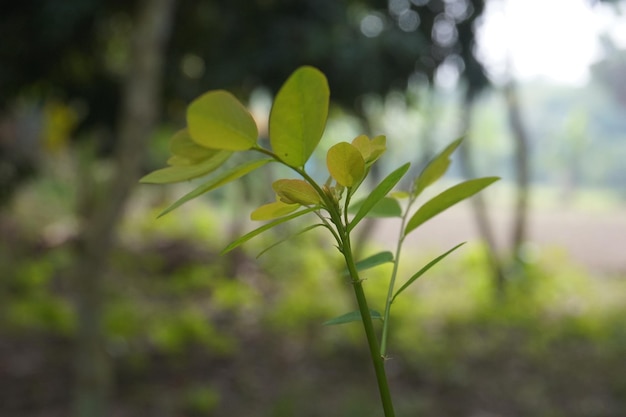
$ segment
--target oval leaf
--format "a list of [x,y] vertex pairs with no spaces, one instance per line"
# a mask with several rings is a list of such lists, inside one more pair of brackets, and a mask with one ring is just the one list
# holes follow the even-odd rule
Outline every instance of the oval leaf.
[[330,174],[335,180],[339,184],[346,187],[351,187],[360,182],[365,174],[365,161],[359,149],[350,143],[344,142],[340,142],[329,149],[327,155],[327,166]]
[[269,119],[269,133],[271,146],[275,154],[287,164],[294,167],[303,167],[321,139],[327,119],[330,94],[326,77],[318,70],[309,66],[299,68],[292,74],[279,91],[272,107]]
[[160,184],[180,182],[189,180],[203,176],[215,170],[225,163],[228,158],[232,155],[232,152],[226,151],[217,151],[212,157],[194,165],[175,165],[157,170],[148,174],[140,179],[140,183],[147,183]]
[[275,181],[272,185],[272,187],[282,202],[288,204],[316,205],[321,202],[321,198],[315,189],[310,184],[303,180],[295,179],[283,179]]
[[220,187],[245,175],[274,160],[272,159],[265,159],[261,160],[251,161],[235,167],[230,170],[223,173],[186,194],[160,213],[158,217],[160,217],[170,212],[181,205],[203,194]]
[[456,185],[446,190],[433,198],[420,207],[407,223],[404,233],[405,236],[412,231],[428,220],[452,206],[463,200],[472,196],[499,179],[498,177],[486,177],[466,181]]
[[259,207],[251,213],[250,218],[255,221],[259,221],[270,220],[281,217],[291,213],[299,208],[301,206],[298,204],[287,204],[281,201],[277,201],[272,203],[266,204]]
[[210,148],[234,151],[242,151],[255,147],[258,134],[256,123],[248,111],[231,93],[221,90],[216,90],[204,94],[192,102],[187,109],[187,119],[189,134],[193,140],[200,145]]
[[379,201],[387,195],[406,173],[410,167],[410,163],[406,163],[391,173],[377,185],[365,200],[348,226],[348,231],[351,231],[369,212]]

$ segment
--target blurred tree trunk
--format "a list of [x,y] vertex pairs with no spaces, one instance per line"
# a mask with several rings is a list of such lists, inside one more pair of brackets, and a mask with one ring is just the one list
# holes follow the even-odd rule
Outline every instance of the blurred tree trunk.
[[129,71],[122,90],[123,102],[119,119],[118,133],[119,139],[114,162],[114,172],[110,181],[106,184],[102,193],[95,193],[96,189],[90,186],[90,179],[85,179],[86,194],[81,197],[83,209],[82,228],[76,248],[76,263],[72,272],[78,289],[77,309],[79,322],[77,338],[74,415],[78,417],[103,417],[107,414],[106,407],[109,378],[107,359],[104,347],[103,314],[104,299],[103,284],[115,238],[114,232],[123,212],[126,201],[140,174],[140,165],[146,144],[158,118],[160,90],[165,43],[169,35],[173,11],[174,0],[145,0],[139,2],[133,31]]
[[514,81],[510,80],[505,87],[505,94],[507,102],[510,126],[512,131],[515,144],[514,162],[516,181],[516,192],[512,232],[512,239],[511,243],[513,256],[519,262],[523,262],[523,257],[521,252],[526,239],[529,198],[529,184],[530,180],[529,157],[529,140],[527,131],[523,123],[520,107],[517,87]]
[[[504,298],[506,278],[503,263],[500,257],[493,229],[490,222],[485,202],[482,194],[480,193],[472,197],[471,202],[474,214],[479,233],[487,246],[487,255],[494,285],[495,297],[500,300]],[[478,176],[472,161],[472,152],[470,140],[465,140],[463,144],[460,146],[459,151],[461,157],[463,173],[466,178],[474,178]],[[468,94],[465,99],[462,114],[462,132],[468,132],[471,124],[471,119],[476,97],[475,94]]]

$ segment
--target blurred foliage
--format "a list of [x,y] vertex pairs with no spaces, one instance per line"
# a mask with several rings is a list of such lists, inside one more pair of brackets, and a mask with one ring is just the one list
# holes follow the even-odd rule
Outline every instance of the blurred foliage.
[[[210,204],[190,205],[183,216],[166,216],[157,221],[140,206],[154,204],[155,194],[143,193],[123,225],[121,247],[116,251],[106,288],[110,302],[106,309],[107,351],[114,360],[119,390],[114,401],[121,408],[147,413],[158,405],[167,415],[222,415],[226,410],[252,416],[301,414],[309,417],[319,413],[320,405],[308,402],[311,390],[322,396],[329,416],[369,416],[376,407],[376,396],[364,398],[369,389],[365,357],[359,348],[362,330],[357,324],[323,327],[321,322],[351,309],[352,302],[341,289],[349,283],[339,275],[339,263],[323,234],[302,235],[290,244],[281,245],[254,260],[259,251],[288,231],[286,227],[248,242],[232,276],[228,258],[219,258],[216,253],[227,243],[228,227],[223,220],[232,207]],[[554,248],[538,254],[534,262],[512,274],[507,303],[493,301],[482,247],[472,243],[453,256],[454,262],[439,264],[393,305],[396,313],[390,335],[393,348],[388,364],[394,385],[398,387],[398,411],[411,415],[419,413],[453,416],[482,410],[507,415],[620,416],[626,389],[620,365],[626,350],[624,279],[591,275]],[[26,348],[49,351],[57,337],[71,340],[76,319],[67,304],[73,295],[65,274],[71,238],[50,248],[33,239],[12,240],[13,273],[2,280],[2,331],[4,343],[17,343],[26,337],[39,342]],[[386,286],[388,265],[366,271],[366,290],[373,296]],[[399,278],[408,276],[433,256],[426,253],[410,257]],[[36,379],[48,380],[37,371],[14,386]],[[54,360],[71,363],[71,349]],[[367,245],[365,255],[385,248]],[[28,227],[30,219],[18,217],[19,225]],[[11,409],[1,410],[11,417]]]

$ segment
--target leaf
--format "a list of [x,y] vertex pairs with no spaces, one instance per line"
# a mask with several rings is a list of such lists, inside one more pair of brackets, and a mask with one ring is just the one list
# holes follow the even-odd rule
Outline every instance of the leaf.
[[298,204],[288,204],[281,201],[277,201],[270,203],[266,204],[259,207],[252,212],[250,216],[251,220],[257,221],[261,221],[270,220],[289,214],[298,209],[302,205]]
[[388,251],[384,251],[368,257],[356,263],[356,267],[357,271],[361,271],[372,268],[379,265],[387,263],[393,262],[393,254]]
[[314,211],[318,209],[318,207],[313,207],[303,210],[299,211],[288,216],[277,219],[258,228],[252,231],[232,242],[227,247],[222,250],[221,255],[227,253],[256,236],[278,225],[286,222],[293,219]]
[[309,158],[321,139],[327,119],[330,93],[326,77],[318,69],[308,66],[302,66],[291,75],[278,92],[271,110],[269,120],[269,133],[271,146],[275,154],[287,164],[293,167],[302,167]]
[[441,152],[432,159],[422,171],[415,182],[415,190],[414,195],[417,196],[427,187],[443,176],[451,163],[450,156],[462,142],[463,138],[459,138],[450,144]]
[[406,173],[410,167],[410,163],[406,163],[391,173],[377,185],[365,200],[348,226],[348,231],[351,231],[358,223],[379,201],[387,195]]
[[466,243],[464,242],[459,244],[443,254],[439,256],[431,261],[416,273],[408,279],[406,283],[401,286],[397,291],[392,298],[391,304],[397,296],[407,288],[420,277],[432,267],[451,253]]
[[187,121],[189,133],[193,141],[205,147],[232,151],[241,151],[249,149],[256,145],[258,133],[257,127],[253,118],[246,108],[230,93],[222,90],[217,90],[208,92],[196,99],[187,108]]
[[360,151],[352,144],[345,142],[340,142],[330,148],[327,153],[327,165],[329,172],[338,184],[347,187],[351,187],[360,182],[363,178],[365,174],[365,161]]
[[370,156],[367,161],[370,164],[376,161],[386,150],[386,137],[383,135],[378,135],[372,139],[370,144],[371,152]]
[[499,179],[498,177],[486,177],[469,180],[456,185],[444,191],[421,206],[411,218],[407,224],[404,233],[404,237],[412,231],[425,222],[435,216],[452,206],[461,201],[472,196]]
[[211,157],[220,150],[216,149],[210,149],[199,145],[192,140],[187,129],[183,129],[174,134],[170,141],[169,149],[171,154],[175,157],[189,161],[191,164],[196,163]]
[[352,139],[354,140],[350,143],[357,148],[361,154],[364,160],[368,161],[367,160],[371,154],[370,140],[367,135],[362,134]]
[[318,227],[327,227],[326,225],[319,223],[312,225],[305,228],[301,230],[296,233],[289,235],[289,236],[278,241],[269,246],[259,253],[256,257],[257,259],[263,255],[263,254],[282,243],[301,234]]
[[[398,201],[394,198],[384,197],[374,205],[371,209],[366,215],[366,217],[375,218],[398,217],[402,217],[402,209]],[[349,213],[356,213],[361,207],[365,200],[364,199],[356,202],[351,205],[349,209]]]
[[282,202],[289,204],[318,205],[321,201],[321,197],[313,187],[306,181],[298,179],[282,179],[275,181],[272,185],[272,187]]
[[194,165],[175,165],[157,170],[150,173],[140,179],[140,183],[145,183],[162,184],[180,182],[189,180],[203,176],[215,170],[225,163],[232,154],[232,152],[226,151],[217,151],[213,156],[206,160]]
[[[352,322],[361,321],[362,317],[360,311],[356,311],[350,312],[334,318],[323,323],[323,325],[335,325],[348,323]],[[370,308],[370,315],[372,319],[377,320],[383,320],[383,316],[378,312]]]
[[235,167],[230,170],[223,173],[217,177],[203,184],[186,194],[160,213],[158,217],[163,216],[183,204],[205,193],[218,188],[243,176],[274,160],[272,159],[263,159],[261,160],[251,161]]

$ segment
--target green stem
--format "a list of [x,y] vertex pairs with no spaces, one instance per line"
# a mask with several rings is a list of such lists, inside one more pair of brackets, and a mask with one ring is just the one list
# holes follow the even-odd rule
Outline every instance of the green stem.
[[363,289],[362,282],[358,275],[355,262],[352,255],[349,235],[345,234],[343,253],[351,278],[367,340],[371,358],[373,364],[385,417],[395,417],[395,415],[389,387],[384,365],[384,360],[381,354],[366,297]]
[[400,233],[394,257],[394,262],[387,295],[383,321],[383,327],[381,339],[381,354],[383,358],[386,356],[390,317],[391,304],[392,305],[396,279],[399,265],[399,260],[403,243],[405,238],[404,233],[405,225],[412,205],[416,198],[411,198],[403,215],[401,220]]
[[[349,232],[347,228],[348,224],[347,211],[348,202],[346,203],[345,224],[338,205],[302,168],[298,168],[288,165],[272,152],[256,146],[253,150],[270,156],[280,163],[292,169],[302,176],[318,193],[322,199],[336,229],[336,234],[328,224],[329,228],[337,240],[349,271],[366,336],[369,350],[376,377],[385,417],[395,417],[395,415],[388,382],[384,366],[384,359],[381,353],[366,297],[358,273],[352,252]],[[347,199],[349,203],[349,190]]]

